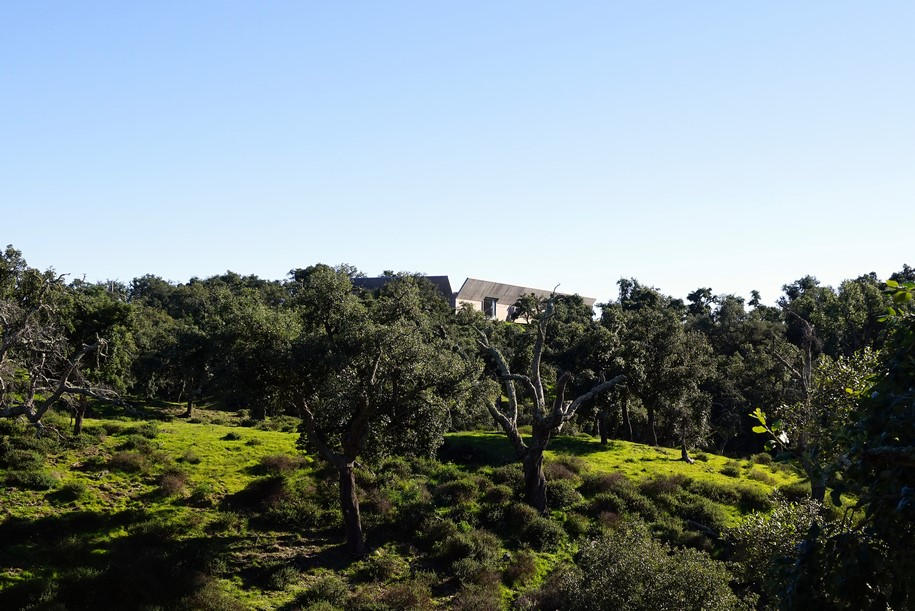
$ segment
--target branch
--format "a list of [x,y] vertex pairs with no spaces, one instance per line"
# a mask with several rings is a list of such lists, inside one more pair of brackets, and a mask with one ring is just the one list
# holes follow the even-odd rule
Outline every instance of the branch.
[[97,350],[105,344],[105,340],[99,339],[94,344],[85,344],[80,351],[69,363],[67,368],[59,380],[56,388],[51,395],[44,400],[34,412],[29,415],[30,422],[37,423],[51,406],[64,394],[67,389],[69,377],[77,370],[80,362],[86,355]]
[[595,386],[588,391],[574,399],[568,406],[561,410],[562,417],[563,421],[567,421],[573,417],[580,406],[605,391],[626,380],[625,375],[618,375],[608,381],[600,383]]
[[301,411],[303,422],[308,433],[308,439],[318,450],[321,455],[337,469],[342,469],[345,465],[344,458],[340,455],[335,453],[331,449],[321,438],[316,429],[314,415],[306,401],[302,399],[302,407]]

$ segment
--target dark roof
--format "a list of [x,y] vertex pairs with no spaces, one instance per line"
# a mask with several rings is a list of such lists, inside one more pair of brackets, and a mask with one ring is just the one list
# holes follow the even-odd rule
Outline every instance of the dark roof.
[[[357,277],[352,279],[353,285],[360,288],[373,291],[381,288],[397,276],[383,276],[379,277]],[[453,293],[448,276],[421,276],[425,279],[431,282],[442,295],[446,299],[451,302]]]

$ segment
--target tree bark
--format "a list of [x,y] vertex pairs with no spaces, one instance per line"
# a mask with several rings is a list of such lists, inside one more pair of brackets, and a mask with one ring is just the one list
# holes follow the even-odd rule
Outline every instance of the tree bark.
[[87,402],[85,397],[80,397],[80,399],[76,401],[73,435],[77,436],[81,435],[83,420],[87,407]]
[[357,497],[353,462],[347,462],[338,468],[340,480],[339,485],[340,498],[347,549],[352,556],[360,557],[365,554],[365,546],[361,520],[359,502]]
[[193,413],[193,405],[192,396],[189,396],[187,400],[185,414],[184,412],[183,417],[187,418],[191,418]]
[[608,441],[608,416],[605,410],[602,410],[598,416],[598,428],[600,437],[600,441],[601,445],[607,445]]
[[628,435],[628,441],[634,441],[633,431],[628,408],[628,398],[623,397],[621,404],[622,417],[625,430]]
[[655,411],[654,407],[649,405],[647,408],[647,412],[649,428],[651,436],[652,443],[654,446],[658,446],[658,440],[655,425]]
[[681,460],[689,464],[694,464],[694,460],[689,456],[685,436],[681,436]]
[[523,461],[523,465],[525,484],[525,499],[527,503],[543,514],[546,510],[547,505],[546,486],[546,481],[542,470],[543,454],[542,448],[535,448],[531,447],[528,451]]
[[825,498],[826,486],[825,478],[819,475],[810,475],[811,493],[811,498],[816,501],[822,504]]

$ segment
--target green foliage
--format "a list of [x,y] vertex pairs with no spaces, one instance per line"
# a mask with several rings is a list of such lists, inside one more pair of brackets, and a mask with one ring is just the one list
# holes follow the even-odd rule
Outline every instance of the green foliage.
[[582,496],[576,489],[575,482],[568,480],[558,479],[560,480],[550,480],[547,489],[547,493],[552,507],[559,509],[563,509],[574,506],[583,500]]
[[711,559],[705,553],[690,549],[676,550],[659,543],[651,538],[644,526],[631,523],[601,538],[582,544],[574,566],[565,565],[556,571],[541,589],[535,603],[536,608],[562,608],[572,611],[630,609],[734,610],[746,607],[728,586],[732,578],[723,563]]

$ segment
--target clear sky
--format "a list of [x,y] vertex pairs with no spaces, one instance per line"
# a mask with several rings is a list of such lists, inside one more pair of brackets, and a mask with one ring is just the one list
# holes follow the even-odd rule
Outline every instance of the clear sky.
[[21,248],[30,263],[96,281],[154,273],[177,282],[230,270],[274,279],[314,262],[351,263],[371,275],[390,269],[450,275],[455,285],[468,276],[611,298],[618,278],[631,276],[681,298],[699,285],[744,295],[756,287],[770,303],[785,283],[810,273],[830,284],[874,270],[883,278],[915,258],[915,1],[665,2],[377,2],[55,2],[6,0],[0,4],[0,241]]

